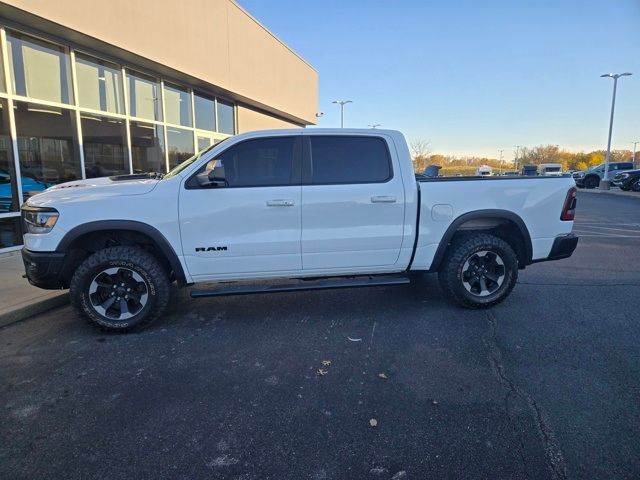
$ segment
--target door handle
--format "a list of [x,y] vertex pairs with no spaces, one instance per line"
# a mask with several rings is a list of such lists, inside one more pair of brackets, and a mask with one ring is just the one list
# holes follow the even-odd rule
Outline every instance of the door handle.
[[389,196],[382,195],[378,196],[372,196],[371,198],[371,202],[374,203],[396,203],[396,196]]
[[290,199],[272,199],[274,200],[269,200],[266,202],[267,206],[278,206],[285,207],[294,206],[295,204],[294,200]]

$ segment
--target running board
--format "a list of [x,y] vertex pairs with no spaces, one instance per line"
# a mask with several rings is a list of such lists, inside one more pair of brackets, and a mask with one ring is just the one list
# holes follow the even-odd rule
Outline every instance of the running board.
[[251,285],[230,287],[209,289],[191,289],[191,298],[239,295],[273,293],[313,290],[383,286],[404,285],[410,283],[410,278],[405,275],[378,275],[376,276],[342,277],[336,278],[329,278],[317,280],[303,280],[299,283],[293,284],[257,285]]

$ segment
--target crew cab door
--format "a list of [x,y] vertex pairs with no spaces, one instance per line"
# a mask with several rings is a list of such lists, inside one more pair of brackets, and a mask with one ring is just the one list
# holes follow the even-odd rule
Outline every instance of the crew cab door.
[[366,135],[333,135],[305,133],[303,155],[302,216],[302,261],[304,270],[363,271],[393,267],[398,260],[403,240],[405,205],[404,188],[398,166],[397,154],[389,148],[387,137],[378,134]]
[[[209,278],[232,277],[237,274],[269,274],[280,271],[298,271],[302,269],[300,244],[301,226],[301,197],[300,174],[302,136],[298,134],[249,139],[232,145],[187,180],[180,194],[179,211],[183,253],[190,274],[199,282]],[[207,178],[209,172],[213,172],[209,178],[215,178],[215,183],[203,186],[196,176],[203,175]]]

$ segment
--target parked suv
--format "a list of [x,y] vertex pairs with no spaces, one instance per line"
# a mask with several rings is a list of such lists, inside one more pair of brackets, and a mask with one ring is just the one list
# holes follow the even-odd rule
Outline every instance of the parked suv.
[[622,190],[627,191],[631,190],[636,191],[640,191],[640,170],[628,170],[628,171],[617,173],[614,178],[613,183],[614,185],[619,187]]
[[[577,187],[592,189],[598,186],[604,176],[605,164],[602,164],[597,166],[592,167],[585,171],[579,171],[572,174]],[[633,162],[609,162],[609,169],[607,179],[613,181],[616,174],[624,170],[631,170],[635,168]]]

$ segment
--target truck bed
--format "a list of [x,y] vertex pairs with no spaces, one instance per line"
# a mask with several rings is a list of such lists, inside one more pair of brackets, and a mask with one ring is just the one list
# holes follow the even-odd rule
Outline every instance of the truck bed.
[[[561,176],[506,177],[449,177],[423,178],[416,176],[420,199],[418,235],[412,269],[429,269],[432,263],[441,240],[451,225],[463,216],[472,217],[474,212],[483,212],[483,215],[503,215],[507,218],[520,219],[525,226],[531,239],[531,257],[533,261],[547,258],[556,237],[570,233],[573,223],[560,220],[561,211],[568,191],[575,183],[570,175]],[[463,228],[483,228],[482,224],[472,220],[460,226]]]

